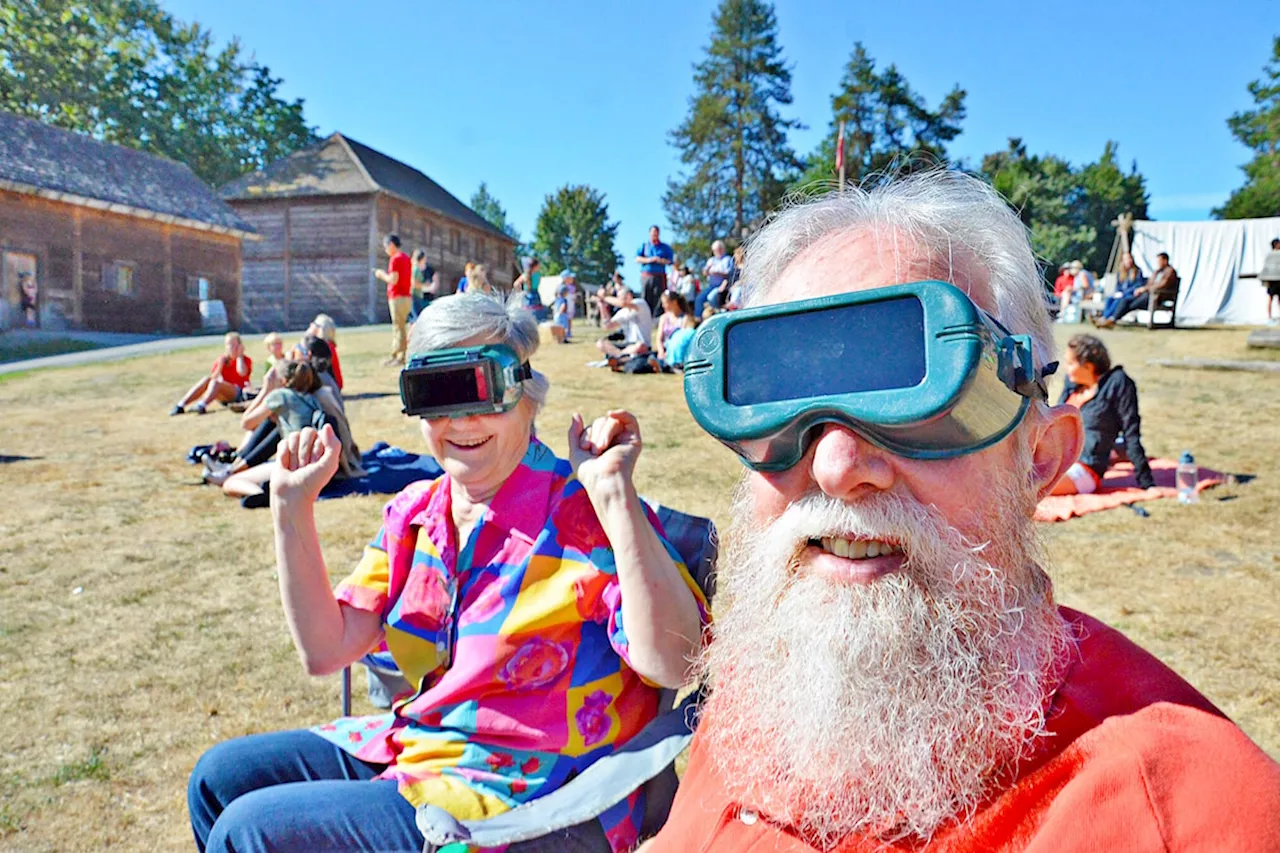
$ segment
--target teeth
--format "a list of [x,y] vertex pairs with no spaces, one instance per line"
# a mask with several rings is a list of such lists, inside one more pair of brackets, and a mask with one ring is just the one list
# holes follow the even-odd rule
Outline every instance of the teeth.
[[840,537],[823,537],[820,541],[823,549],[839,557],[850,559],[867,559],[894,554],[902,554],[903,550],[900,545],[876,540],[852,540]]

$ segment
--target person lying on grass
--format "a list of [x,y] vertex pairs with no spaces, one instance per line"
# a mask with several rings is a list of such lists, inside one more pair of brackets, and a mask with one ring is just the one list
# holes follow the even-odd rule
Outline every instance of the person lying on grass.
[[216,401],[226,404],[245,401],[251,392],[252,360],[246,353],[240,335],[236,332],[228,332],[224,337],[225,353],[216,359],[209,374],[197,382],[170,410],[170,416],[183,414],[188,406],[193,404],[192,411],[203,415],[209,405]]
[[[506,305],[489,296],[467,293],[436,299],[415,323],[401,384],[406,413],[420,418],[425,445],[446,472],[438,479],[409,486],[385,506],[381,527],[348,578],[332,589],[313,514],[318,492],[338,468],[339,442],[331,429],[305,429],[284,439],[271,482],[278,573],[286,619],[305,670],[316,676],[340,671],[384,641],[413,690],[384,715],[341,719],[314,728],[253,735],[216,745],[199,760],[190,778],[188,801],[192,827],[200,850],[419,850],[425,842],[415,823],[415,808],[429,803],[463,820],[496,815],[553,790],[626,742],[658,714],[659,687],[681,686],[709,615],[702,594],[636,494],[632,476],[643,442],[634,416],[614,410],[588,425],[576,414],[568,427],[569,460],[559,458],[535,436],[534,421],[550,386],[528,363],[539,343],[537,324],[518,297]],[[638,792],[577,829],[587,850],[630,851],[636,841],[645,798]],[[511,845],[509,853],[564,848],[531,843]]]

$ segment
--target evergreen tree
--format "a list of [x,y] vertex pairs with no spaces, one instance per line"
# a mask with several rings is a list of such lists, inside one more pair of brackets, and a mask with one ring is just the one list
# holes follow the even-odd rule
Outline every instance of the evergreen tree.
[[185,25],[163,11],[155,0],[8,0],[0,6],[0,108],[68,129],[186,163],[204,180],[216,186],[317,141],[314,131],[304,120],[301,100],[286,101],[278,95],[279,80],[265,67],[244,59],[237,39],[215,51],[210,33],[195,24]]
[[681,255],[706,255],[714,238],[738,241],[745,230],[760,222],[777,203],[799,164],[787,140],[787,132],[802,125],[781,115],[778,107],[791,103],[791,73],[782,57],[773,5],[763,0],[722,0],[713,18],[712,38],[703,60],[695,66],[696,95],[691,98],[689,116],[670,136],[686,172],[670,181],[662,202],[675,233],[674,245]]
[[482,181],[470,200],[469,205],[472,209],[493,226],[508,236],[517,243],[516,255],[527,254],[527,248],[524,244],[518,230],[508,221],[505,209],[496,198],[488,191],[486,182]]
[[1130,212],[1137,218],[1146,218],[1148,201],[1144,179],[1134,163],[1127,174],[1117,166],[1117,145],[1108,141],[1098,161],[1076,169],[1060,157],[1029,155],[1021,139],[1010,139],[1007,150],[984,156],[981,173],[1010,203],[1030,232],[1033,251],[1047,265],[1047,274],[1055,274],[1057,265],[1078,259],[1089,269],[1100,272],[1106,267],[1115,238],[1115,228],[1110,223],[1121,213]]
[[840,122],[845,122],[846,179],[855,185],[870,176],[887,172],[905,173],[948,162],[946,145],[961,133],[961,124],[966,114],[965,102],[966,92],[957,86],[950,91],[936,110],[930,110],[922,97],[915,92],[894,64],[877,74],[874,60],[859,41],[855,46],[836,92],[831,99],[833,117],[827,134],[807,160],[799,185],[834,184],[838,179],[836,152]]
[[533,251],[541,259],[547,274],[557,274],[571,268],[582,282],[589,283],[605,283],[623,260],[614,247],[619,224],[608,222],[608,207],[603,193],[586,185],[566,186],[546,198],[536,221]]
[[1234,191],[1223,207],[1213,210],[1213,215],[1219,218],[1230,219],[1280,216],[1280,35],[1273,42],[1271,58],[1263,68],[1264,76],[1250,83],[1248,89],[1255,102],[1255,109],[1237,113],[1228,120],[1228,126],[1235,137],[1254,152],[1253,159],[1242,168],[1246,176],[1246,184]]

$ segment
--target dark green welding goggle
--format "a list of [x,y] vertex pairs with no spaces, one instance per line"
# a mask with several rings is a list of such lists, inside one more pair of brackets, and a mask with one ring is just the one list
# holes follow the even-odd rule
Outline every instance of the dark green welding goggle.
[[924,281],[719,314],[707,320],[697,332],[684,368],[684,388],[690,410],[701,427],[733,450],[754,471],[784,471],[798,463],[824,423],[842,424],[884,450],[911,459],[944,459],[971,453],[1000,441],[1020,423],[1033,399],[1047,398],[1043,377],[1052,374],[1057,363],[1036,369],[1029,335],[1014,335],[954,285],[940,281]]
[[479,346],[461,347],[432,351],[413,356],[400,373],[400,389],[404,414],[426,418],[454,417],[505,412],[515,407],[523,395],[522,381],[532,377],[532,371],[527,361],[522,363],[515,351],[504,344],[487,344]]

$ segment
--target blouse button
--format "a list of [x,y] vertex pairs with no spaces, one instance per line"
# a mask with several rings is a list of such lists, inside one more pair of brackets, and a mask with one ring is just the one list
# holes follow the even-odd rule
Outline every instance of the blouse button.
[[758,819],[758,815],[756,811],[748,808],[742,808],[739,813],[739,819],[744,825],[749,826],[754,825]]

